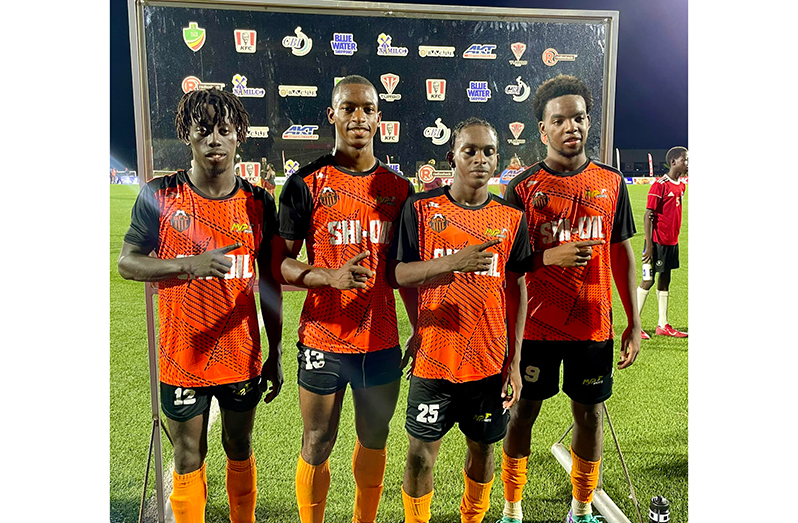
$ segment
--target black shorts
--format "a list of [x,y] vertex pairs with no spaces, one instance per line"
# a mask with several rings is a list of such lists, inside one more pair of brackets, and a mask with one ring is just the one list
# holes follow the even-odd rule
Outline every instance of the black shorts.
[[655,243],[653,243],[654,249],[653,256],[651,261],[654,272],[661,273],[670,271],[670,270],[679,268],[679,245],[662,245]]
[[613,374],[613,339],[600,342],[590,341],[534,341],[525,339],[522,344],[521,363],[521,371],[523,382],[521,397],[528,400],[540,401],[555,396],[559,391],[560,363],[563,362],[563,382],[562,389],[573,401],[583,404],[597,404],[609,398],[612,394]]
[[501,373],[478,381],[459,383],[453,383],[446,380],[411,377],[405,426],[408,433],[419,440],[430,442],[440,440],[457,422],[462,433],[475,442],[486,444],[492,444],[502,439],[505,435],[510,413],[503,408],[501,395],[503,383]]
[[313,349],[298,343],[298,384],[309,391],[321,395],[331,394],[345,388],[348,382],[353,389],[368,388],[390,383],[400,378],[402,374],[401,369],[402,354],[399,346],[374,352],[354,354],[335,353]]
[[262,396],[262,392],[259,389],[260,375],[247,381],[215,386],[187,388],[171,385],[161,382],[160,387],[161,406],[164,413],[170,419],[180,422],[185,422],[200,414],[210,411],[211,399],[215,395],[221,409],[237,412],[245,412],[256,408]]

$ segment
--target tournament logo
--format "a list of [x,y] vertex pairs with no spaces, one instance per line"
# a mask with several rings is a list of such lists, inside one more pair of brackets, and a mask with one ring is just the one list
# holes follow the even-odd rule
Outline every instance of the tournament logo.
[[380,121],[380,137],[382,142],[387,143],[399,143],[400,122],[396,121]]
[[256,45],[257,39],[255,30],[237,29],[234,32],[236,51],[239,53],[256,53]]
[[265,89],[261,88],[251,88],[247,87],[247,77],[237,74],[232,77],[233,86],[232,91],[233,94],[239,97],[253,97],[262,98],[265,94]]
[[407,56],[408,52],[408,48],[404,47],[393,47],[391,44],[392,36],[381,32],[377,39],[378,46],[377,49],[377,54],[381,56]]
[[434,231],[439,233],[443,231],[448,225],[448,221],[445,216],[439,213],[435,213],[432,217],[429,223],[429,227]]
[[470,81],[469,86],[466,90],[470,102],[486,102],[491,96],[491,90],[489,89],[487,81]]
[[497,46],[493,44],[472,44],[463,54],[463,58],[474,59],[496,59],[496,55],[492,53]]
[[184,93],[187,93],[194,90],[216,88],[222,90],[226,84],[222,83],[203,83],[198,77],[194,76],[189,76],[184,78],[181,86]]
[[574,54],[559,54],[556,50],[552,48],[548,48],[543,52],[542,57],[543,63],[548,66],[553,66],[559,61],[575,61],[578,55]]
[[300,164],[292,159],[288,159],[284,164],[284,172],[287,177],[294,174],[299,170]]
[[338,201],[338,196],[336,192],[330,187],[324,187],[321,192],[319,196],[319,201],[324,205],[328,207],[335,205]]
[[549,202],[549,195],[539,191],[535,193],[534,192],[532,201],[533,207],[540,209],[546,207]]
[[301,27],[298,26],[294,31],[295,36],[286,36],[282,41],[282,45],[287,48],[290,48],[293,55],[298,56],[304,56],[308,54],[312,47],[312,39],[302,32]]
[[315,125],[302,125],[296,124],[291,126],[282,133],[282,138],[288,140],[318,140],[319,136],[315,132],[319,126]]
[[199,51],[204,45],[206,38],[206,33],[204,28],[199,28],[197,22],[189,22],[189,27],[182,29],[183,40],[190,49],[195,52]]
[[188,229],[190,224],[191,218],[186,212],[182,210],[178,210],[172,217],[170,221],[170,225],[179,232],[183,232]]
[[520,134],[523,132],[525,125],[521,122],[513,122],[509,124],[509,128],[514,137],[513,139],[508,139],[508,143],[512,145],[518,145],[525,144],[526,140],[524,139],[519,139]]
[[294,85],[278,85],[278,92],[281,97],[316,97],[318,88],[316,86]]
[[400,80],[399,76],[393,73],[385,73],[379,77],[382,84],[387,92],[387,94],[383,93],[379,93],[379,98],[388,102],[400,100],[402,96],[401,94],[393,94]]
[[529,85],[522,81],[521,76],[516,77],[516,84],[511,84],[506,86],[505,91],[506,94],[512,95],[515,102],[523,102],[528,98],[530,93],[530,89]]
[[418,53],[420,57],[455,57],[455,47],[443,46],[421,46],[421,44],[418,48]]
[[437,118],[435,122],[436,127],[427,127],[424,131],[424,136],[431,139],[433,144],[438,145],[443,145],[447,143],[451,134],[451,129],[444,125],[441,118]]
[[268,126],[260,126],[256,127],[249,127],[247,134],[247,138],[268,138],[268,134],[269,128]]
[[426,79],[426,87],[427,99],[431,101],[441,101],[445,100],[446,86],[446,79]]
[[511,49],[516,59],[514,60],[510,60],[509,63],[514,66],[519,67],[529,64],[527,60],[521,60],[521,57],[524,53],[526,49],[526,44],[519,42],[511,44]]
[[330,43],[334,54],[339,55],[352,56],[357,50],[357,44],[353,39],[353,34],[349,33],[333,33],[333,39]]

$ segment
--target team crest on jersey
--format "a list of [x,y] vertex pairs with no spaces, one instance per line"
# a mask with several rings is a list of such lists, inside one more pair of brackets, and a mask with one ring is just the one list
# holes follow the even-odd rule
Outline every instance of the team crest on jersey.
[[184,210],[179,210],[175,212],[170,221],[170,225],[179,232],[183,232],[188,229],[190,224],[191,218]]
[[505,93],[513,96],[513,100],[516,102],[523,102],[528,98],[530,93],[530,89],[529,85],[523,82],[521,75],[516,78],[516,84],[510,84],[505,87]]
[[382,93],[379,94],[380,99],[390,102],[400,100],[402,96],[401,94],[393,94],[400,80],[399,76],[393,73],[387,73],[380,76],[381,82],[388,94]]
[[445,100],[446,86],[446,79],[426,79],[426,87],[427,99],[431,101],[441,101]]
[[455,57],[455,47],[445,46],[426,46],[420,45],[418,48],[418,53],[420,57]]
[[533,194],[532,203],[534,207],[539,209],[543,208],[547,206],[550,200],[548,195],[540,191]]
[[256,31],[247,29],[236,29],[234,32],[236,51],[239,53],[256,53]]
[[526,49],[526,44],[519,42],[511,44],[511,49],[516,59],[514,60],[510,60],[509,63],[514,66],[519,67],[529,64],[527,60],[521,60],[521,58],[524,53]]
[[247,77],[239,74],[235,74],[232,79],[233,86],[232,90],[233,94],[239,97],[255,97],[262,98],[265,94],[265,89],[261,88],[253,88],[247,87]]
[[349,33],[333,33],[333,39],[330,43],[334,54],[337,55],[352,56],[357,50],[357,44],[353,39],[353,34]]
[[424,131],[424,136],[431,139],[433,144],[438,145],[443,145],[447,143],[451,134],[451,129],[443,124],[441,118],[437,118],[435,122],[436,126],[434,127],[427,127]]
[[324,206],[331,207],[337,203],[339,198],[336,192],[330,187],[324,187],[321,192],[319,196],[319,200]]
[[222,83],[205,83],[201,81],[198,77],[194,76],[189,76],[184,78],[182,82],[181,87],[184,93],[196,90],[216,88],[222,90],[226,84]]
[[294,31],[295,36],[286,36],[282,41],[282,45],[287,48],[291,49],[292,54],[296,56],[304,56],[308,54],[312,48],[313,43],[311,38],[302,32],[302,28],[298,26]]
[[469,86],[466,90],[470,102],[486,102],[491,96],[491,90],[489,89],[487,81],[470,81]]
[[548,48],[543,52],[542,57],[543,63],[548,66],[553,66],[560,61],[575,61],[578,55],[574,54],[561,54],[557,52],[554,48]]
[[183,28],[182,32],[184,43],[194,52],[198,52],[203,46],[206,39],[206,33],[204,28],[199,28],[197,22],[189,22],[189,27]]
[[389,143],[399,143],[400,122],[396,121],[380,121],[380,137],[382,142]]
[[494,44],[471,44],[463,54],[463,58],[476,59],[495,59],[497,56],[493,52],[496,47]]
[[525,125],[521,122],[513,122],[509,124],[509,128],[514,137],[513,139],[508,139],[508,143],[512,145],[520,145],[525,143],[526,139],[519,139],[520,134],[524,131]]
[[435,213],[432,217],[429,223],[430,228],[434,231],[439,233],[443,231],[448,225],[448,221],[445,216],[439,213]]
[[378,46],[377,49],[377,54],[381,56],[406,56],[408,53],[408,48],[404,47],[393,47],[391,44],[392,36],[381,32],[377,39]]

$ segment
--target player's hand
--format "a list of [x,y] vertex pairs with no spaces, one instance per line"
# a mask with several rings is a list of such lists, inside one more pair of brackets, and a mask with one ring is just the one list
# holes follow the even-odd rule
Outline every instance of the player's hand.
[[544,265],[553,265],[561,267],[569,267],[586,266],[592,256],[593,251],[592,246],[605,244],[605,240],[590,240],[586,241],[570,242],[545,250],[543,256],[543,261]]
[[227,246],[207,251],[203,254],[187,258],[188,262],[187,271],[189,275],[196,277],[213,277],[224,278],[230,269],[233,263],[231,259],[224,255],[240,247],[242,243],[236,243]]
[[641,330],[639,326],[629,325],[623,332],[621,343],[621,359],[618,363],[618,370],[623,369],[632,365],[639,353],[641,344]]
[[644,245],[644,249],[641,257],[642,263],[650,263],[652,259],[653,245],[649,244],[647,241]]
[[455,270],[463,273],[485,271],[489,270],[492,264],[494,254],[485,250],[500,243],[500,239],[494,239],[478,245],[470,245],[451,255]]
[[511,363],[504,379],[502,390],[501,397],[506,399],[503,402],[503,409],[510,409],[520,398],[522,386],[522,381],[519,367],[512,364]]
[[367,280],[375,275],[373,272],[367,268],[360,265],[360,262],[369,256],[370,252],[367,250],[350,259],[340,268],[330,272],[330,278],[329,285],[334,288],[341,290],[348,290],[356,288],[365,289]]
[[[406,379],[410,379],[415,364],[416,342],[416,335],[415,332],[406,340],[404,355],[401,362],[400,370],[403,370],[407,367],[405,375]],[[408,368],[408,363],[412,362]]]
[[[277,397],[281,390],[284,379],[281,361],[281,357],[269,357],[263,364],[259,388],[262,393],[266,393],[263,399],[264,403],[269,403]],[[283,351],[279,350],[278,354]]]

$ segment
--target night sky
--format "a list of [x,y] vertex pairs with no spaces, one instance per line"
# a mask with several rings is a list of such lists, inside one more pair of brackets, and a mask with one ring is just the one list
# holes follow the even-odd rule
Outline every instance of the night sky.
[[[687,0],[537,0],[533,2],[517,0],[474,0],[470,2],[457,0],[436,2],[440,5],[460,5],[552,9],[597,10],[619,10],[619,31],[616,91],[614,147],[621,149],[667,149],[676,145],[688,146],[688,93]],[[110,96],[110,140],[111,166],[135,168],[136,158],[132,87],[126,1],[112,0],[110,11]],[[408,0],[403,3],[432,3]]]

